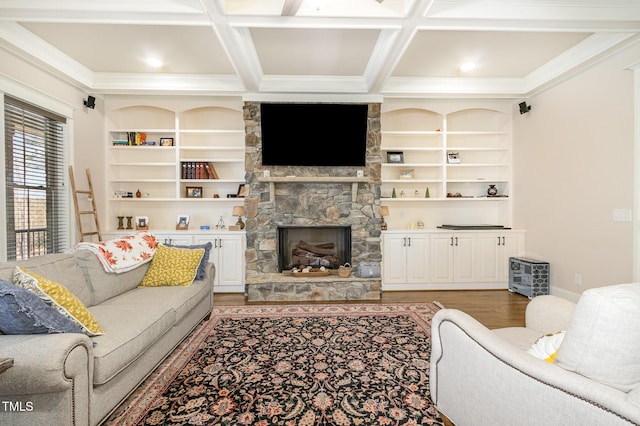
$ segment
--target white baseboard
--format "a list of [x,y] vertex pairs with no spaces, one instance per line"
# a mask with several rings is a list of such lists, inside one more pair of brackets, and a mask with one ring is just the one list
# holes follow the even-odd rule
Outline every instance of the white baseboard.
[[560,288],[556,288],[552,286],[551,285],[550,294],[568,300],[574,303],[577,303],[581,295],[581,293],[577,293],[573,292]]

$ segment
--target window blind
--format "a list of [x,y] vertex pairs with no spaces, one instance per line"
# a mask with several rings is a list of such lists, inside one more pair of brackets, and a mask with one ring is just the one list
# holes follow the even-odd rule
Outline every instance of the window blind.
[[66,186],[65,159],[66,122],[64,118],[5,95],[5,148],[7,240],[7,256],[9,260],[20,260],[44,254],[61,252],[68,248],[67,224],[68,220],[68,199]]

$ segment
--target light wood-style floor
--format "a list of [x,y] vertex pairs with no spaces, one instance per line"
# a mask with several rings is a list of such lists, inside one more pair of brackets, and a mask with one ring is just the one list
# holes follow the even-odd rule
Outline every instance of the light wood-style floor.
[[[330,302],[331,303],[377,303],[426,302],[438,301],[446,307],[462,310],[475,318],[489,329],[517,326],[524,326],[524,320],[525,308],[529,301],[527,297],[504,290],[481,290],[477,291],[455,290],[453,291],[403,291],[383,292],[381,302],[374,301]],[[214,305],[255,305],[258,303],[247,303],[243,294],[237,293],[215,293],[214,298]]]

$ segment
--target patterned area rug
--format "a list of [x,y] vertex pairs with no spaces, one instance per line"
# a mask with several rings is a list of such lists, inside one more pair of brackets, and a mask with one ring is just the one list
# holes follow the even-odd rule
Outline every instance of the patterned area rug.
[[429,399],[430,326],[432,317],[440,308],[434,303],[414,304],[364,304],[236,306],[216,307],[210,320],[201,324],[111,416],[105,425],[165,425],[181,424],[204,425],[297,425],[443,425],[442,420]]

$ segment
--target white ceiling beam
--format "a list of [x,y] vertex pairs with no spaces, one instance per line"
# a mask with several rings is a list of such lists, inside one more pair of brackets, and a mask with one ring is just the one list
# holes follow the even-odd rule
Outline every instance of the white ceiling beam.
[[248,28],[233,28],[229,26],[228,21],[219,3],[213,0],[201,0],[203,7],[207,12],[213,28],[231,63],[243,84],[245,91],[258,91],[259,82],[263,75],[261,65]]

